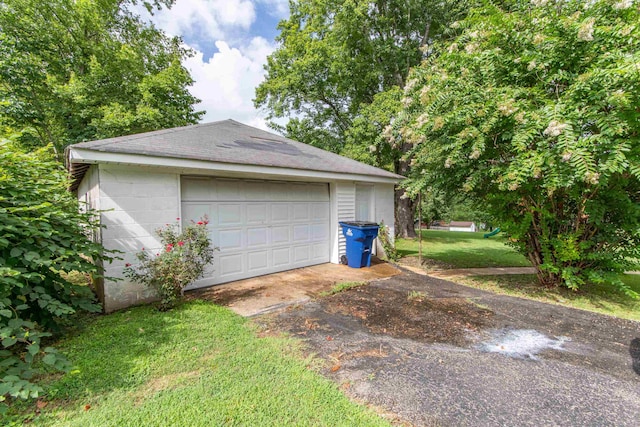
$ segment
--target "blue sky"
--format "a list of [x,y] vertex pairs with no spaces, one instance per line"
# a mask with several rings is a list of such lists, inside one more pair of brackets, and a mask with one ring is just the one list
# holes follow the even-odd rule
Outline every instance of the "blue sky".
[[179,35],[194,52],[194,56],[185,60],[184,65],[190,72],[196,83],[189,90],[203,102],[197,108],[208,111],[202,121],[207,122],[231,118],[256,127],[265,128],[264,113],[255,110],[252,103],[255,87],[263,80],[264,74],[263,66],[267,57],[275,48],[276,26],[280,20],[288,17],[288,0],[177,0],[172,8],[158,11],[151,17],[141,6],[135,10],[170,35]]

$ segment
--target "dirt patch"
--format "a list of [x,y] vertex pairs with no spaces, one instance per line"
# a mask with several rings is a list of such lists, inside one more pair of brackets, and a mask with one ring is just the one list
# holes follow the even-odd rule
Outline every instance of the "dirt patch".
[[237,301],[262,295],[265,291],[265,287],[249,288],[242,288],[238,289],[230,288],[214,287],[212,288],[208,288],[196,290],[189,292],[185,295],[187,300],[198,299],[214,302],[213,303],[225,306],[232,304]]
[[193,370],[195,371],[184,372],[166,375],[161,377],[152,379],[138,389],[135,393],[135,404],[138,405],[144,401],[146,397],[157,393],[161,391],[173,389],[177,388],[191,380],[198,378],[201,374],[201,370]]
[[459,346],[464,346],[470,343],[467,335],[491,324],[493,312],[466,299],[454,297],[446,298],[430,298],[426,295],[414,296],[406,292],[370,286],[365,286],[346,291],[323,299],[321,303],[328,313],[338,313],[359,318],[370,331],[377,334],[387,334],[396,338],[408,338],[424,342],[453,344]]
[[455,266],[451,264],[445,262],[427,258],[422,258],[422,263],[420,266],[419,258],[416,256],[407,256],[402,258],[397,262],[402,266],[418,267],[428,271],[432,271],[447,270],[455,268]]

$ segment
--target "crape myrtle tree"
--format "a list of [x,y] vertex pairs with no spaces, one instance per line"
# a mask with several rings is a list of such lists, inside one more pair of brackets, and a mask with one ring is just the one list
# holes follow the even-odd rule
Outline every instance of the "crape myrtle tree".
[[[402,141],[391,144],[379,136],[401,107],[400,102],[408,71],[430,53],[433,40],[441,37],[443,28],[465,10],[465,2],[402,0],[373,1],[355,0],[291,0],[290,5],[290,17],[279,23],[278,48],[268,57],[265,80],[256,90],[255,105],[267,111],[272,127],[281,131],[289,137],[381,167],[403,175],[408,173],[409,167],[404,154],[410,147]],[[413,228],[415,204],[409,197],[402,197],[405,189],[398,189],[396,196],[396,232],[403,237],[416,235]],[[284,126],[277,125],[277,118],[290,118]]]
[[8,135],[18,131],[22,132],[19,142],[29,150],[51,144],[60,157],[65,146],[85,140],[104,138],[196,123],[203,113],[193,110],[197,100],[186,90],[193,80],[180,62],[191,52],[183,48],[178,38],[170,38],[130,10],[138,3],[143,3],[150,11],[171,5],[174,0],[157,0],[153,2],[139,2],[135,0],[47,0],[8,0],[0,3],[0,132]]
[[388,137],[412,141],[413,168],[408,187],[413,193],[429,187],[451,194],[462,192],[482,202],[508,234],[514,246],[534,264],[540,284],[547,286],[565,285],[573,290],[590,281],[611,280],[626,289],[616,273],[638,267],[640,230],[640,15],[638,2],[630,0],[585,2],[536,0],[530,3],[515,2],[509,7],[499,7],[491,3],[472,10],[466,19],[452,25],[461,32],[455,40],[437,45],[437,53],[414,70],[405,97],[406,106]]

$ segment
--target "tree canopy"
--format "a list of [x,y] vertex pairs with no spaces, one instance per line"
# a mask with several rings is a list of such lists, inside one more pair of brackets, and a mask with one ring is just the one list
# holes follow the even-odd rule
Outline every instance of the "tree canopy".
[[[197,100],[186,90],[193,80],[180,61],[191,53],[182,47],[179,38],[170,38],[131,11],[137,0],[54,0],[43,2],[35,0],[9,0],[0,4],[0,128],[0,132],[7,134],[21,130],[20,144],[30,149],[52,144],[59,153],[66,145],[85,140],[104,138],[196,123],[203,113],[193,110]],[[156,0],[153,4],[144,2],[149,9],[171,6],[172,0]]]
[[412,144],[413,167],[409,187],[413,193],[429,187],[450,194],[462,192],[483,202],[520,251],[526,254],[538,271],[539,281],[546,285],[562,284],[575,289],[587,281],[616,280],[615,273],[636,267],[640,258],[640,67],[640,11],[632,0],[585,2],[536,0],[503,8],[490,3],[471,11],[468,18],[452,25],[462,33],[453,41],[436,45],[436,54],[414,70],[404,95],[405,108],[388,134],[390,140],[400,138]]
[[[429,54],[432,42],[440,36],[447,23],[465,10],[465,2],[452,2],[405,0],[377,1],[351,0],[295,0],[290,3],[291,9],[290,17],[279,24],[280,35],[276,38],[280,45],[268,58],[266,79],[256,90],[255,106],[266,109],[269,120],[291,117],[286,125],[280,126],[272,121],[272,126],[285,132],[289,137],[361,160],[402,174],[408,171],[403,155],[407,147],[402,144],[389,145],[380,135],[390,119],[401,107],[400,100],[409,70]],[[413,233],[413,207],[407,198],[400,199],[403,189],[397,195],[399,210],[396,216],[403,221],[401,234]]]

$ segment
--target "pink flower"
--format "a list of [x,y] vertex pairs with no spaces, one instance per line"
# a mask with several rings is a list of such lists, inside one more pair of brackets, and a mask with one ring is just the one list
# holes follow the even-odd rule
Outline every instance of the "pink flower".
[[182,241],[180,241],[176,244],[180,247],[184,246],[184,242]]
[[180,221],[180,218],[178,217],[175,219],[178,221]]
[[159,253],[156,253],[156,256],[159,256]]
[[166,251],[169,252],[172,250],[174,245],[172,244],[168,244],[166,247]]
[[197,224],[198,225],[202,225],[205,224],[201,221],[198,221]]
[[144,251],[145,249],[143,246],[141,250]]
[[125,266],[125,267],[129,267],[132,265],[130,263],[126,263]]

